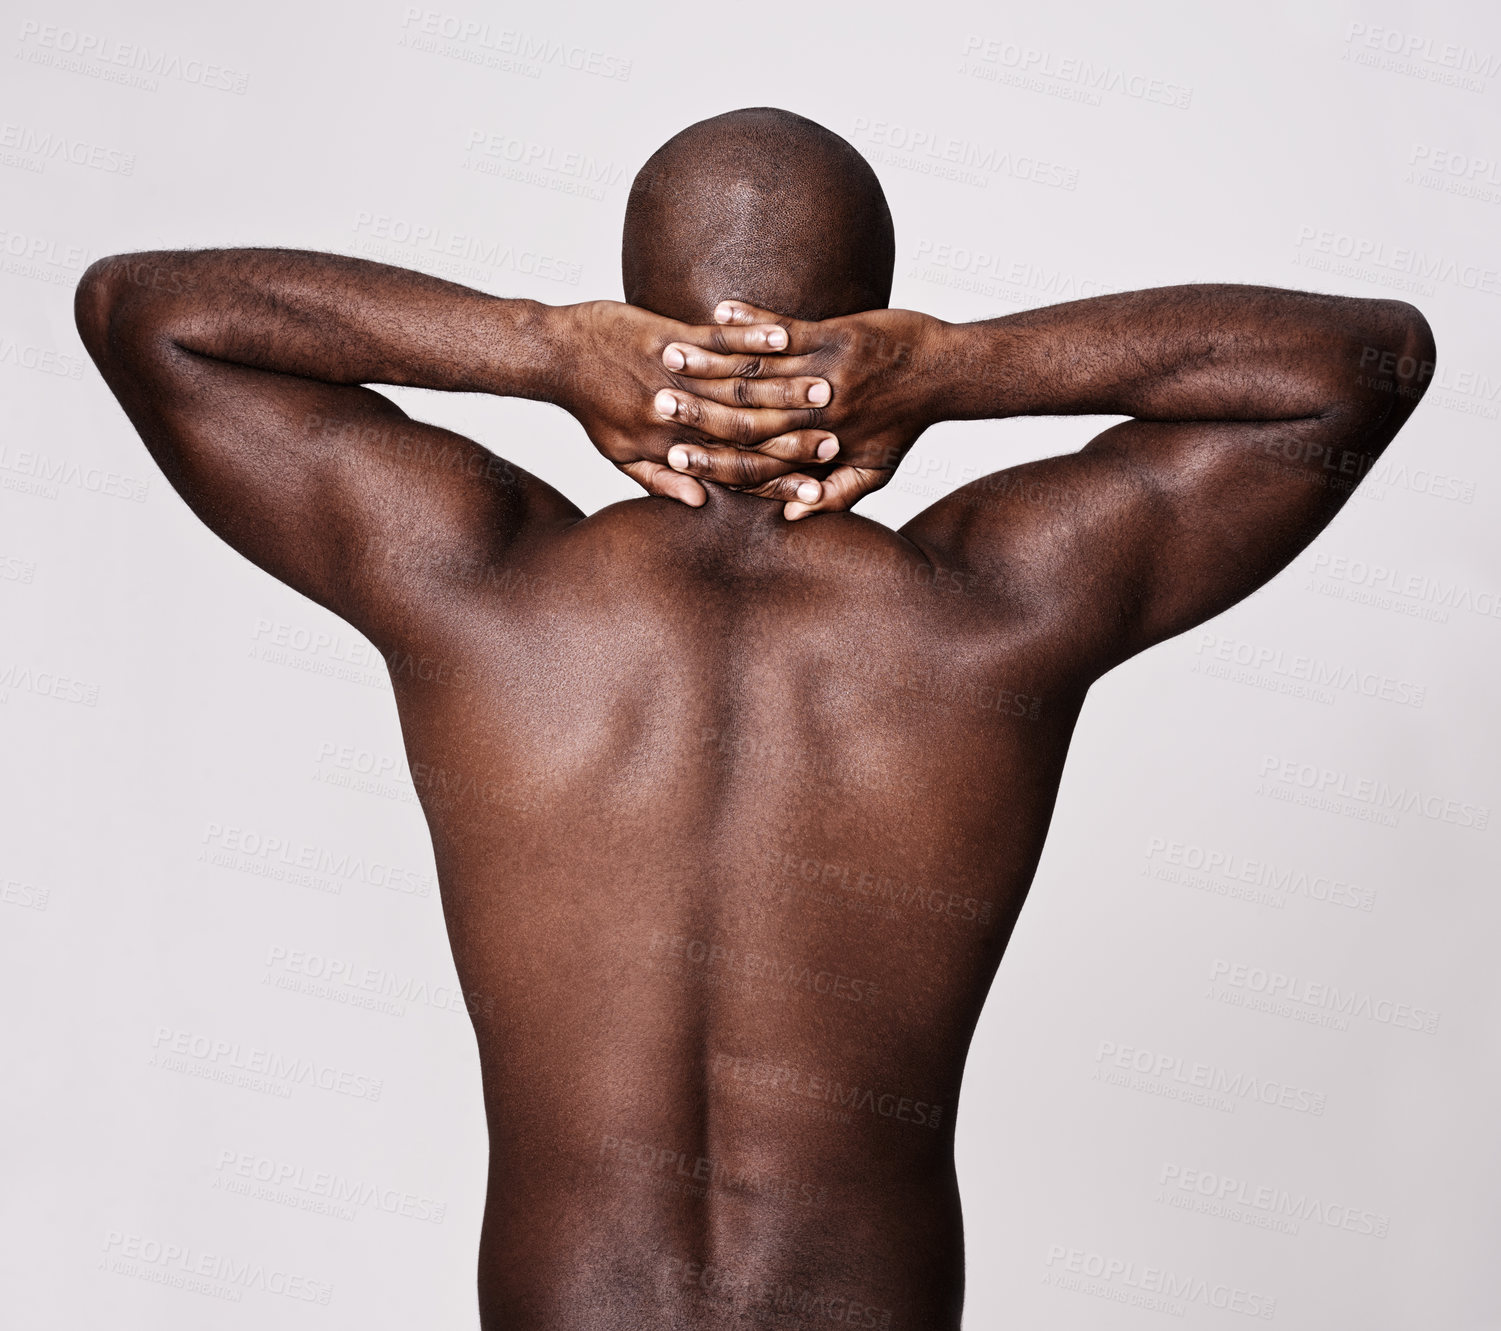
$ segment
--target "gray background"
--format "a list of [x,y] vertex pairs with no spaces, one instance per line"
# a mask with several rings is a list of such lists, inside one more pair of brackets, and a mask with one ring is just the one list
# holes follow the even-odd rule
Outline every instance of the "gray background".
[[[8,405],[0,445],[0,707],[7,834],[0,871],[5,1022],[3,1243],[7,1323],[27,1327],[469,1327],[485,1144],[474,1043],[454,998],[428,847],[379,659],[351,630],[242,561],[203,530],[158,475],[75,338],[70,291],[91,258],[140,247],[273,244],[363,253],[555,304],[618,294],[618,226],[631,173],[684,123],[743,104],[781,104],[845,133],[877,166],[899,225],[895,302],[963,321],[1116,288],[1227,279],[1414,300],[1438,334],[1440,380],[1370,482],[1311,551],[1248,604],[1114,672],[1091,696],[1074,746],[1048,851],[975,1043],[959,1128],[973,1327],[1237,1327],[1260,1307],[1282,1328],[1493,1328],[1496,1302],[1495,650],[1501,577],[1493,515],[1497,486],[1501,25],[1484,5],[849,6],[634,13],[614,6],[441,8],[276,1],[255,6],[7,6],[0,34],[0,388]],[[556,484],[588,510],[634,493],[561,412],[531,404],[404,393],[404,406],[474,436]],[[1106,422],[1021,420],[935,429],[863,512],[895,525],[975,473],[1078,446]],[[355,1199],[329,1207],[329,1175]]]

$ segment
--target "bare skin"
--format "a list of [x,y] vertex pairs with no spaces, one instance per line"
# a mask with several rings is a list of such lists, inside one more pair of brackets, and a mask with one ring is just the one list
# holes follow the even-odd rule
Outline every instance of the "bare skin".
[[[1416,404],[1433,370],[1432,336],[1410,305],[1236,287],[1166,287],[961,326],[893,310],[804,325],[736,304],[697,329],[607,303],[551,310],[352,260],[255,250],[130,256],[96,264],[79,289],[84,340],[163,471],[203,520],[251,560],[352,623],[387,654],[412,771],[433,838],[449,935],[464,989],[493,998],[475,1019],[492,1147],[478,1281],[483,1326],[510,1331],[716,1328],[759,1320],[791,1326],[958,1327],[963,1293],[962,1230],[952,1151],[964,1062],[973,1029],[1039,859],[1076,717],[1090,684],[1119,662],[1226,609],[1271,578],[1319,533]],[[367,382],[545,397],[578,415],[599,449],[655,492],[586,516],[554,489],[453,433],[409,420]],[[942,419],[1073,413],[1129,415],[1077,453],[1000,471],[946,496],[897,531],[844,510],[889,474],[924,428]]]

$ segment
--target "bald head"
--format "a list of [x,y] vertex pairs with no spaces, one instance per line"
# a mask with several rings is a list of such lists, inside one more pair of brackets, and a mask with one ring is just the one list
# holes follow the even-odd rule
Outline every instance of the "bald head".
[[802,319],[815,320],[888,305],[895,254],[892,220],[880,185],[869,165],[846,140],[810,120],[771,107],[730,112],[692,125],[669,140],[648,160],[635,179],[626,210],[622,257],[625,296],[629,303],[684,322],[708,323],[717,302],[732,297]]

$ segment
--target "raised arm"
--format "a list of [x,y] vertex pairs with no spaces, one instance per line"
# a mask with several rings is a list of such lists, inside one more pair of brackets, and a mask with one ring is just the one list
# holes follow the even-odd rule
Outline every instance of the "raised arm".
[[[952,552],[976,570],[1018,586],[1037,604],[1060,606],[1100,669],[1224,610],[1273,576],[1321,531],[1415,407],[1434,371],[1434,341],[1422,314],[1407,304],[1230,285],[1195,285],[1110,295],[967,325],[951,325],[906,311],[878,311],[813,325],[789,324],[788,371],[821,374],[833,384],[833,400],[819,421],[841,436],[841,464],[824,483],[819,504],[792,507],[792,515],[841,508],[886,479],[920,432],[937,420],[1068,414],[1124,415],[1133,418],[1104,432],[1079,452],[983,477],[942,500],[908,524],[907,535]],[[859,356],[859,344],[885,354]]]
[[1323,530],[1411,413],[1433,374],[1435,349],[1427,322],[1410,304],[1240,286],[1190,286],[1109,296],[1011,317],[973,331],[952,328],[940,343],[956,361],[942,377],[949,415],[1121,414],[1134,418],[1103,432],[1077,454],[1026,466],[967,485],[912,523],[914,530],[948,542],[997,575],[1025,566],[1030,587],[1072,615],[1080,653],[1098,671],[1222,612],[1274,577]]
[[[129,254],[101,261],[87,272],[76,295],[77,321],[86,346],[170,482],[210,527],[255,563],[378,638],[457,576],[470,576],[531,524],[570,521],[579,511],[554,490],[462,436],[411,420],[387,398],[362,385],[374,383],[516,396],[557,402],[577,415],[601,451],[651,492],[702,503],[702,486],[665,465],[667,452],[688,429],[653,412],[652,394],[673,380],[660,363],[661,346],[691,329],[611,301],[559,308],[490,296],[408,270],[326,254],[271,249]],[[715,424],[752,440],[775,434],[795,421],[791,413],[728,410]],[[801,437],[781,457],[754,455],[746,478],[762,481],[791,472]],[[742,349],[775,349],[767,328],[745,328]]]

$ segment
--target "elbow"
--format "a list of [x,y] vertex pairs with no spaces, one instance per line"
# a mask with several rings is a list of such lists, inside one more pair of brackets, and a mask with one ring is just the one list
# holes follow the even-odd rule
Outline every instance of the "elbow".
[[74,305],[75,320],[81,339],[96,363],[138,355],[169,336],[171,298],[186,290],[183,276],[164,263],[165,254],[139,253],[110,256],[96,261],[85,271],[76,289]]
[[1373,307],[1372,336],[1369,340],[1429,367],[1429,378],[1436,353],[1435,341],[1431,327],[1423,313],[1414,305],[1401,300],[1383,299],[1366,302]]
[[1416,306],[1401,300],[1379,300],[1371,303],[1376,306],[1375,335],[1368,337],[1362,351],[1363,368],[1369,371],[1401,405],[1404,398],[1410,409],[1422,397],[1433,378],[1436,365],[1436,342],[1429,322]]
[[1345,349],[1327,387],[1330,401],[1324,415],[1337,415],[1372,429],[1389,426],[1392,432],[1411,413],[1433,380],[1436,363],[1435,337],[1426,318],[1418,308],[1399,299],[1351,300],[1343,337]]
[[1406,356],[1415,366],[1413,377],[1413,388],[1419,397],[1425,392],[1434,375],[1436,364],[1436,341],[1431,327],[1425,316],[1415,306],[1399,301],[1404,318],[1404,334],[1406,345]]
[[74,312],[76,326],[84,345],[96,362],[100,362],[107,352],[111,322],[119,300],[116,266],[119,256],[96,260],[84,273],[75,291]]

